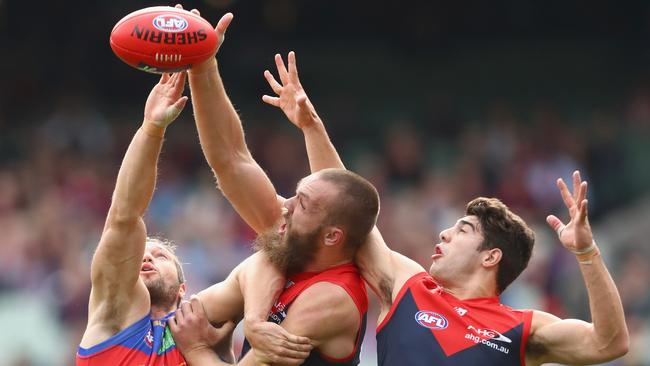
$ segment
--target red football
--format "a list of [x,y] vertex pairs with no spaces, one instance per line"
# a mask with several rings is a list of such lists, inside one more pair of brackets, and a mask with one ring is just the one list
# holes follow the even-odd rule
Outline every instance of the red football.
[[171,7],[159,6],[142,9],[128,14],[115,25],[110,36],[110,45],[115,54],[126,63],[141,70],[154,73],[173,72],[188,69],[214,55],[218,42],[218,37],[215,30],[208,21],[188,11]]

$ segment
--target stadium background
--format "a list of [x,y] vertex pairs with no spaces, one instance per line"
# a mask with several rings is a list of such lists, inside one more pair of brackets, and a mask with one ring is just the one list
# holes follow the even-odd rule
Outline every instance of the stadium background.
[[[530,266],[502,297],[511,306],[541,308],[561,316],[588,319],[588,302],[575,260],[561,248],[543,220],[548,213],[565,214],[553,181],[579,167],[590,182],[590,210],[596,236],[623,298],[632,341],[629,354],[611,365],[650,365],[650,244],[650,168],[646,160],[650,152],[650,1],[547,1],[513,0],[448,2],[434,1],[368,2],[276,0],[208,0],[182,3],[188,8],[196,7],[213,23],[228,9],[236,15],[218,59],[227,90],[242,117],[250,147],[281,193],[290,196],[298,179],[309,172],[301,136],[278,111],[262,103],[259,96],[270,91],[261,74],[265,68],[273,69],[273,53],[296,50],[302,81],[349,167],[373,181],[382,194],[381,228],[391,246],[427,266],[438,233],[461,215],[465,202],[480,194],[500,197],[533,225],[539,237]],[[126,66],[111,53],[107,38],[114,23],[130,11],[160,3],[138,0],[44,2],[0,0],[0,303],[0,365],[70,365],[86,320],[89,262],[100,233],[121,158],[142,117],[143,102],[157,78]],[[248,253],[252,235],[214,188],[213,179],[202,156],[189,107],[167,132],[156,194],[147,215],[148,229],[178,242],[192,292],[220,280]],[[374,307],[365,344],[363,365],[374,365]]]

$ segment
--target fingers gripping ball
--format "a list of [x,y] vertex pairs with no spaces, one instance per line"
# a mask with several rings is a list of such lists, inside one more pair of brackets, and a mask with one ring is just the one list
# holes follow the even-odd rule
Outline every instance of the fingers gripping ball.
[[110,36],[110,44],[113,51],[121,60],[134,67],[144,71],[155,73],[172,72],[184,70],[204,61],[215,54],[219,42],[217,34],[208,21],[195,14],[185,10],[172,7],[158,6],[139,10],[129,14],[119,21],[114,27]]

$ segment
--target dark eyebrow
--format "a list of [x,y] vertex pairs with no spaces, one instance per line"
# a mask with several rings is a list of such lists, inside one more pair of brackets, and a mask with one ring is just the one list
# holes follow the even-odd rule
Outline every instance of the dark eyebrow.
[[476,228],[474,224],[470,222],[463,219],[460,219],[459,222],[462,225],[469,225],[472,229],[475,233],[476,232]]

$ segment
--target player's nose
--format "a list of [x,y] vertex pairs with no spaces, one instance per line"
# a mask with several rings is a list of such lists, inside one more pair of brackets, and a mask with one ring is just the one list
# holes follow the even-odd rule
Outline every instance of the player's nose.
[[450,229],[445,229],[439,233],[439,237],[442,242],[449,242],[450,240]]
[[150,252],[145,252],[143,258],[143,262],[151,262],[153,261],[153,257]]
[[290,214],[292,213],[295,207],[295,203],[296,197],[294,196],[284,201],[284,206],[287,210],[287,213]]

